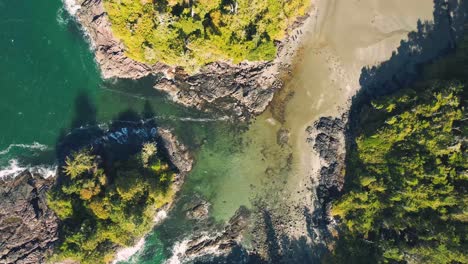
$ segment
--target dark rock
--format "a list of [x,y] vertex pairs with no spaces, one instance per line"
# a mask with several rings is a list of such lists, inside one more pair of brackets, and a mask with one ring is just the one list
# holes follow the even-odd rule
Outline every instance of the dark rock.
[[46,253],[50,251],[54,243],[58,238],[58,226],[59,222],[52,210],[47,207],[46,200],[46,190],[53,184],[53,180],[45,179],[38,175],[33,175],[26,171],[13,179],[0,180],[0,263],[44,263]]
[[113,35],[110,20],[103,6],[103,0],[75,0],[80,7],[75,16],[87,35],[95,52],[95,57],[104,78],[114,78],[137,79],[150,75],[158,77],[154,87],[159,90],[166,92],[173,101],[188,106],[207,111],[214,110],[222,111],[239,120],[246,120],[253,115],[257,115],[263,112],[273,98],[273,94],[282,86],[282,79],[291,72],[291,68],[295,57],[295,52],[299,47],[293,40],[298,36],[293,36],[288,33],[306,24],[306,20],[311,19],[309,14],[302,17],[296,18],[295,22],[289,27],[283,40],[275,42],[278,51],[276,58],[272,61],[249,62],[247,61],[237,64],[227,61],[221,61],[210,63],[201,67],[198,71],[189,74],[181,67],[174,65],[167,65],[160,62],[150,65],[133,60],[125,55],[125,45]]
[[[345,155],[345,137],[346,117],[341,118],[321,117],[313,126],[309,126],[306,130],[310,135],[306,142],[313,145],[313,149],[318,153],[322,161],[322,167],[319,173],[319,181],[316,190],[317,198],[314,204],[314,210],[311,221],[315,227],[325,227],[331,222],[331,218],[329,214],[332,200],[339,195],[343,187],[344,181]],[[327,228],[320,228],[324,230]]]
[[192,75],[185,72],[183,68],[164,64],[159,62],[153,65],[148,65],[129,58],[125,55],[125,45],[113,35],[109,18],[104,8],[102,0],[76,0],[80,7],[76,14],[76,18],[85,31],[95,52],[96,62],[99,64],[103,78],[115,78],[138,79],[150,75],[159,76],[154,87],[159,90],[166,92],[172,100],[180,104],[208,111],[214,109],[225,112],[230,115],[242,119],[248,119],[251,114],[255,115],[263,112],[273,97],[274,92],[283,85],[278,76],[278,70],[280,66],[272,62],[248,62],[237,64],[225,62],[214,62],[202,67],[198,72]]
[[155,84],[155,88],[167,92],[174,102],[204,110],[210,110],[214,109],[225,112],[233,116],[238,116],[248,117],[252,114],[258,114],[264,111],[273,97],[275,91],[282,87],[282,83],[277,80],[274,73],[269,73],[269,69],[275,66],[270,62],[256,63],[245,63],[236,65],[232,65],[224,62],[215,62],[207,65],[201,69],[199,73],[192,75],[176,75],[177,78],[169,78],[165,77],[161,79]]
[[207,218],[208,218],[209,214],[210,203],[201,199],[195,198],[194,200],[193,198],[191,203],[187,205],[188,209],[186,209],[186,214],[187,218],[197,220],[203,220]]
[[217,255],[228,254],[234,247],[238,246],[242,237],[242,233],[247,227],[251,213],[245,206],[241,206],[230,220],[222,232],[218,235],[212,236],[201,235],[190,240],[187,245],[187,249],[185,252],[185,259],[192,259],[216,252]]

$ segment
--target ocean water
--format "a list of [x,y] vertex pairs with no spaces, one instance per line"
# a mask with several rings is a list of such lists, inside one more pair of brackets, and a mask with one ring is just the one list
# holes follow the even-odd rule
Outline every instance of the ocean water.
[[[139,81],[123,80],[102,80],[86,37],[65,8],[62,0],[38,1],[14,0],[0,0],[0,93],[0,177],[12,177],[27,169],[40,172],[44,175],[53,176],[56,169],[56,147],[62,137],[78,129],[87,129],[97,126],[104,128],[123,113],[130,111],[141,112],[149,106],[154,114],[152,117],[158,125],[171,128],[181,141],[190,147],[196,159],[195,167],[181,193],[181,200],[162,226],[158,227],[149,235],[142,254],[135,256],[131,261],[135,263],[161,263],[170,258],[174,244],[190,234],[193,224],[186,220],[182,209],[184,200],[196,195],[213,204],[212,216],[221,226],[242,205],[249,205],[255,177],[264,172],[265,166],[258,167],[254,164],[262,158],[256,150],[253,160],[244,154],[250,142],[243,140],[247,125],[233,122],[227,117],[213,113],[203,113],[174,104],[152,88],[153,79],[147,78]],[[245,160],[250,160],[240,172],[235,169]],[[273,130],[271,138],[275,138]]]
[[22,0],[14,1],[0,0],[0,72],[0,177],[16,173],[27,167],[53,163],[55,156],[54,149],[60,135],[69,132],[78,120],[96,120],[98,124],[104,126],[124,111],[132,110],[139,112],[148,102],[155,114],[155,120],[161,124],[178,124],[171,127],[179,128],[184,124],[200,126],[223,118],[200,114],[195,111],[182,108],[170,103],[160,94],[151,88],[151,79],[140,81],[121,81],[115,80],[103,81],[93,59],[93,55],[83,33],[63,7],[63,3],[59,0],[43,2]]
[[[15,0],[0,0],[0,108],[0,177],[14,176],[27,168],[49,175],[54,175],[56,155],[55,147],[63,136],[77,129],[85,129],[95,126],[105,127],[129,110],[139,112],[150,107],[156,124],[171,128],[181,141],[190,147],[195,159],[195,165],[184,185],[174,209],[168,215],[164,222],[149,233],[143,248],[127,263],[178,263],[174,253],[184,253],[184,243],[195,231],[206,230],[212,232],[220,229],[242,204],[253,209],[253,201],[259,197],[267,200],[270,206],[312,199],[309,189],[314,172],[311,146],[307,145],[305,129],[321,115],[333,115],[337,113],[337,106],[344,105],[347,99],[344,92],[349,85],[336,82],[328,65],[328,55],[320,53],[325,49],[321,41],[305,55],[299,70],[295,70],[295,80],[287,86],[295,94],[283,110],[286,123],[277,122],[277,114],[266,112],[248,125],[238,123],[216,113],[203,113],[176,105],[166,100],[164,95],[155,91],[152,87],[153,79],[147,78],[139,81],[119,80],[102,80],[89,46],[83,33],[64,8],[61,0],[37,1]],[[210,215],[213,221],[211,226],[201,226],[185,217],[185,207],[196,196],[211,203]],[[354,56],[361,47],[359,43],[356,47],[336,48],[342,57]],[[289,137],[288,144],[280,143],[278,132],[285,128]],[[425,14],[417,17],[430,17],[431,0],[417,0],[425,3]],[[360,64],[348,66],[351,69],[359,69],[369,62],[352,58]],[[323,36],[332,44],[333,36]],[[366,34],[374,34],[371,28],[365,30]],[[292,194],[296,195],[290,201],[285,198]],[[390,56],[395,44],[385,54]],[[325,28],[322,32],[337,32]],[[349,1],[338,1],[341,6]],[[383,17],[394,17],[383,12]],[[347,67],[344,60],[344,69],[352,73]],[[408,17],[403,14],[397,14],[401,18]]]

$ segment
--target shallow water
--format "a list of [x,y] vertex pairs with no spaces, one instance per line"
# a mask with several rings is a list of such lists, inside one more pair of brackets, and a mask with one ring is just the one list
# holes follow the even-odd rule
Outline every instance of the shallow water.
[[[303,31],[307,40],[286,86],[276,97],[270,109],[256,119],[249,126],[232,122],[222,116],[201,113],[172,104],[151,88],[152,80],[132,81],[102,81],[93,59],[93,55],[80,30],[63,9],[60,0],[49,1],[45,6],[39,1],[18,0],[14,1],[0,0],[0,51],[0,86],[2,93],[0,100],[0,168],[10,167],[9,162],[15,159],[17,168],[32,165],[53,165],[55,158],[54,149],[60,135],[69,132],[74,120],[93,115],[93,111],[85,111],[79,96],[84,94],[95,110],[97,123],[106,125],[121,112],[131,109],[140,113],[147,101],[152,107],[158,124],[172,128],[177,136],[192,148],[196,162],[180,195],[180,199],[164,223],[149,234],[144,248],[130,261],[136,263],[162,263],[171,256],[174,244],[182,241],[196,229],[215,230],[221,228],[241,205],[252,207],[252,202],[260,197],[266,199],[271,207],[287,204],[310,205],[313,198],[307,188],[311,188],[318,165],[317,158],[306,141],[305,129],[321,116],[339,114],[346,106],[347,100],[359,86],[359,75],[362,67],[387,59],[407,33],[415,28],[417,19],[431,19],[432,0],[395,0],[391,1],[377,0],[327,0],[319,2],[315,25]],[[184,207],[196,195],[211,202],[212,227],[200,226],[186,219]],[[287,141],[279,140],[279,130],[289,135]]]
[[[310,206],[313,200],[313,195],[308,188],[313,186],[316,173],[319,168],[318,160],[310,145],[306,143],[306,128],[314,123],[321,116],[338,116],[347,108],[348,100],[359,87],[359,77],[362,67],[375,64],[389,58],[400,42],[412,30],[416,29],[418,19],[428,20],[432,18],[432,0],[418,0],[406,6],[406,1],[394,1],[390,4],[378,0],[354,1],[331,1],[320,2],[314,27],[303,30],[307,40],[301,51],[295,67],[284,89],[277,95],[270,108],[253,122],[245,133],[228,133],[214,134],[197,155],[197,162],[184,188],[182,197],[178,207],[172,212],[165,223],[148,236],[146,246],[132,261],[133,263],[159,262],[161,251],[153,257],[152,253],[161,242],[161,238],[166,241],[166,250],[162,252],[168,256],[181,249],[180,243],[194,231],[193,226],[182,231],[179,226],[188,226],[181,206],[197,193],[202,195],[212,203],[211,214],[219,223],[218,228],[242,205],[252,207],[252,201],[259,197],[264,198],[268,201],[266,206],[273,208],[285,204],[289,205]],[[348,13],[359,13],[360,17],[350,22],[341,18]],[[286,131],[289,136],[287,142],[278,142],[279,131]],[[294,226],[302,236],[305,223],[301,222]],[[387,26],[381,29],[382,23]]]

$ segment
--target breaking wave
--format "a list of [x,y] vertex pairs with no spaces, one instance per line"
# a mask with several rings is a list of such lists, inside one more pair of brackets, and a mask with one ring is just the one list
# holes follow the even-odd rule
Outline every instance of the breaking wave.
[[172,256],[168,259],[166,260],[165,264],[179,264],[183,262],[185,255],[186,250],[187,252],[189,240],[187,239],[186,239],[180,242],[176,242],[172,250]]
[[27,170],[34,174],[38,174],[45,178],[54,177],[56,174],[58,167],[55,165],[38,165],[34,166],[30,165],[24,165],[20,163],[17,159],[11,159],[6,167],[0,168],[0,179],[9,178],[13,178],[17,176],[23,172]]
[[48,149],[48,146],[41,144],[37,142],[33,142],[32,144],[11,144],[5,149],[0,151],[0,155],[5,155],[9,153],[12,149],[17,148],[25,149],[34,150],[44,151]]
[[56,17],[56,20],[59,25],[63,27],[64,26],[68,24],[69,20],[69,18],[65,11],[66,10],[62,7],[58,9]]
[[70,15],[75,16],[75,15],[81,7],[79,4],[77,4],[75,0],[63,0],[63,3],[65,8]]
[[132,247],[124,248],[121,249],[117,251],[116,256],[113,262],[111,263],[115,264],[121,261],[127,261],[134,255],[140,251],[140,249],[142,249],[145,243],[145,239],[143,238],[141,238],[137,243],[137,244]]

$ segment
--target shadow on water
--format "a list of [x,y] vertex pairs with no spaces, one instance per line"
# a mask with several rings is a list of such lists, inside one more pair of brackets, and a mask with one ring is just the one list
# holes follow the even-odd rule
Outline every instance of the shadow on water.
[[[438,59],[455,52],[464,33],[467,20],[468,0],[434,0],[433,22],[424,21],[418,21],[417,30],[409,33],[407,40],[402,40],[397,50],[392,55],[390,59],[377,66],[363,68],[360,77],[361,90],[352,98],[352,104],[349,114],[349,127],[347,133],[346,148],[348,154],[353,147],[353,136],[351,132],[363,124],[353,123],[360,113],[360,109],[377,97],[392,94],[403,88],[413,84],[421,78],[423,66],[431,64]],[[255,253],[249,253],[243,248],[234,248],[230,255],[198,263],[314,263],[329,262],[328,257],[330,253],[328,247],[333,245],[336,241],[327,227],[331,224],[328,214],[332,201],[340,195],[340,191],[329,189],[325,186],[318,185],[317,190],[317,198],[315,202],[315,209],[312,213],[304,209],[304,215],[307,225],[307,235],[295,240],[282,236],[272,220],[275,216],[263,209],[263,224],[265,229],[268,260],[264,260]],[[376,263],[370,258],[366,259],[362,257],[356,262],[350,259],[337,263]],[[351,175],[346,175],[345,190],[350,179]],[[308,240],[315,241],[309,244]]]
[[[161,127],[172,127],[176,136],[184,143],[189,142],[189,147],[194,151],[203,145],[217,144],[216,134],[233,125],[227,122],[212,122],[208,115],[189,109],[175,109],[179,111],[173,114],[174,118],[183,117],[189,119],[188,121],[159,119],[164,114],[154,110],[162,100],[154,97],[153,88],[137,92],[147,92],[152,96],[147,96],[152,100],[146,100],[137,105],[138,111],[131,108],[119,112],[107,123],[102,123],[98,117],[99,110],[92,98],[86,91],[82,91],[76,96],[73,107],[74,113],[69,128],[63,129],[56,142],[55,155],[59,168],[63,166],[68,155],[83,148],[92,148],[93,153],[97,154],[102,158],[104,168],[108,177],[113,178],[112,164],[122,160],[136,153],[141,149],[142,143],[150,141],[156,142],[160,158],[165,161],[177,172],[177,168],[168,159],[168,153],[157,133],[157,129]],[[194,193],[181,192],[176,207],[170,214],[170,221],[165,221],[162,227],[149,234],[149,238],[154,235],[158,241],[154,245],[150,243],[145,245],[150,259],[154,258],[155,251],[165,255],[172,244],[192,230],[200,229],[213,230],[220,228],[213,222],[200,226],[186,220],[183,205],[194,199]],[[146,85],[136,82],[123,80],[113,84],[113,88],[120,92],[126,92],[125,84],[135,86]],[[56,181],[60,186],[66,178],[60,170]],[[168,110],[166,105],[160,104],[164,111],[168,111],[174,108]],[[230,133],[235,133],[230,129]]]
[[[75,111],[68,134],[63,130],[56,143],[56,159],[60,168],[64,165],[66,157],[74,152],[84,148],[88,148],[103,158],[105,167],[111,168],[113,163],[126,159],[141,150],[143,143],[148,142],[156,142],[161,153],[161,158],[166,161],[174,170],[178,170],[169,160],[166,150],[158,133],[157,134],[158,125],[154,119],[155,113],[150,103],[146,101],[141,114],[132,109],[128,109],[119,113],[109,124],[98,124],[97,119],[97,110],[96,106],[86,92],[82,91],[76,98],[74,107]],[[58,182],[63,176],[60,170],[59,171]]]

